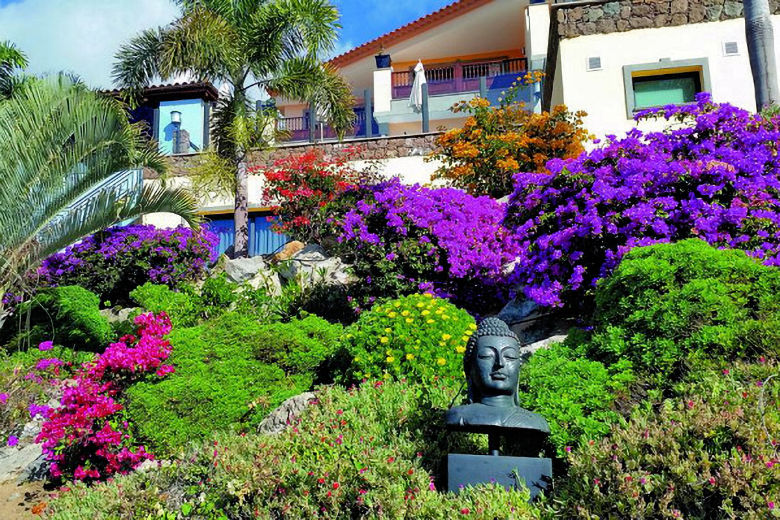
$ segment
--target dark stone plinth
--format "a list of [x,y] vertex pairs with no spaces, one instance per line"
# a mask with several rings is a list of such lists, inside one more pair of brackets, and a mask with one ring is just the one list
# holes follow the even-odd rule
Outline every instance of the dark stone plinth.
[[448,454],[447,460],[448,490],[456,493],[465,486],[489,483],[496,483],[506,488],[519,486],[518,480],[526,483],[533,499],[542,491],[548,490],[552,477],[552,466],[551,459],[547,458],[518,457],[460,454]]

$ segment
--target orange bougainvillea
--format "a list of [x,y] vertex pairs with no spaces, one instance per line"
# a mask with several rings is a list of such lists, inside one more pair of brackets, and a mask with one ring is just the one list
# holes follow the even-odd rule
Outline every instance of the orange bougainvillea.
[[529,73],[519,79],[499,100],[499,106],[491,106],[490,101],[479,97],[457,103],[453,108],[453,112],[463,112],[469,114],[462,128],[450,130],[437,139],[438,148],[429,158],[443,162],[433,177],[447,179],[454,186],[465,190],[474,195],[488,195],[499,198],[512,192],[512,176],[518,172],[545,172],[547,161],[554,158],[568,158],[577,156],[584,151],[583,142],[591,137],[583,126],[584,112],[569,112],[565,105],[556,106],[550,112],[534,113],[526,108],[523,103],[515,102],[519,88],[541,81],[541,73]]

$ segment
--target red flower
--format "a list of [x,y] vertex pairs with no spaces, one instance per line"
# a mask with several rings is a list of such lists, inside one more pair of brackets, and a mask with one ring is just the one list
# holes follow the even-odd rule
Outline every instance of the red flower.
[[332,485],[333,489],[335,490],[339,488],[340,486],[341,485],[337,482],[334,482]]

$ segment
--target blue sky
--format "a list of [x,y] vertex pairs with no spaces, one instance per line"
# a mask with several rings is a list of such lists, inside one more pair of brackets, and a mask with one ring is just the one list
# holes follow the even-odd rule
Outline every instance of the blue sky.
[[[0,40],[11,40],[27,53],[30,60],[30,71],[34,73],[54,72],[63,70],[76,73],[93,87],[111,87],[110,74],[114,53],[123,42],[145,28],[167,24],[176,17],[176,7],[168,0],[0,0]],[[454,0],[332,0],[342,13],[343,30],[335,52],[338,54],[448,4]]]

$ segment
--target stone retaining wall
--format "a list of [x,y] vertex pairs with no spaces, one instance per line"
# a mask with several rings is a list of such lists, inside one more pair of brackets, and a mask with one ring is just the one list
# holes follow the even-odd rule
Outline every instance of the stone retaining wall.
[[[595,34],[603,34],[628,31],[633,29],[654,28],[700,23],[721,21],[743,17],[743,2],[736,0],[619,0],[612,1],[576,2],[555,4],[557,31],[560,38],[570,38]],[[770,8],[773,14],[780,14],[780,0],[769,0]]]
[[[352,160],[377,160],[404,157],[420,157],[429,155],[435,148],[435,140],[442,132],[434,132],[425,134],[359,139],[342,142],[329,142],[313,144],[307,143],[286,144],[267,152],[251,152],[248,161],[250,167],[272,165],[275,161],[304,153],[316,149],[322,151],[326,160],[350,151]],[[183,154],[171,156],[172,165],[171,170],[171,176],[186,176],[188,172],[197,162],[199,154]],[[155,178],[156,174],[151,171],[145,171],[145,178]]]

